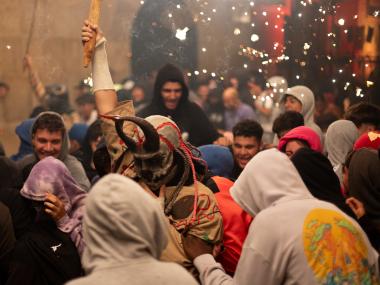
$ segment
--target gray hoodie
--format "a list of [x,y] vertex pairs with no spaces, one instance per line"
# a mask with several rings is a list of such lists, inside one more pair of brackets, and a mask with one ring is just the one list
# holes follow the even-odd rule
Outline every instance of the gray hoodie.
[[301,102],[302,106],[302,112],[301,112],[304,117],[305,126],[312,128],[320,137],[323,143],[323,134],[319,126],[314,122],[315,100],[313,92],[307,87],[302,85],[298,85],[287,89],[286,93],[282,98],[282,104],[287,94],[293,96]]
[[83,227],[86,246],[82,260],[83,266],[88,276],[72,281],[68,285],[104,284],[108,285],[135,284],[176,284],[193,285],[197,284],[191,275],[182,267],[174,263],[161,262],[158,259],[168,243],[167,235],[168,231],[166,221],[160,208],[160,203],[150,196],[136,183],[130,179],[117,174],[110,174],[98,182],[91,191],[86,201]]
[[[69,147],[70,149],[68,134],[67,130],[66,130],[63,137],[63,140],[60,154],[57,158],[63,162],[66,166],[75,180],[81,187],[83,190],[88,191],[91,185],[87,177],[84,169],[81,163],[73,156],[69,154]],[[19,161],[17,163],[20,170],[24,169],[27,165],[34,164],[38,162],[38,158],[36,154],[29,154]],[[57,113],[53,112],[41,112],[36,118],[30,130],[32,130],[35,123],[39,117],[45,114],[52,114],[58,116],[62,121],[64,123],[62,116]]]
[[357,128],[353,122],[348,120],[339,120],[334,122],[328,127],[325,138],[325,151],[334,169],[334,171],[337,175],[342,185],[343,179],[343,173],[342,175],[343,163],[345,162],[347,154],[352,150],[355,142],[359,138],[359,133]]
[[200,273],[202,284],[264,284],[268,285],[281,284],[306,284],[310,285],[325,284],[365,284],[378,284],[377,252],[371,247],[367,237],[358,224],[332,204],[315,199],[308,191],[297,171],[287,156],[274,149],[261,152],[252,159],[247,165],[231,190],[231,195],[240,206],[251,215],[255,216],[244,244],[242,253],[233,279],[225,274],[220,265],[214,261],[211,255],[201,255],[193,261]]

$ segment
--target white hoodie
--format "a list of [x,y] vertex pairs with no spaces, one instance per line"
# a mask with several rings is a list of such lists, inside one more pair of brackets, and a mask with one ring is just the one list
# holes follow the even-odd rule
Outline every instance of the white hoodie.
[[305,126],[312,128],[320,137],[323,143],[323,134],[319,126],[314,122],[315,100],[313,92],[307,87],[302,85],[299,85],[288,88],[286,92],[282,98],[282,102],[283,104],[286,97],[286,95],[290,95],[294,97],[301,102],[302,106],[302,115],[304,116],[304,120]]
[[176,285],[180,284],[193,285],[198,284],[185,269],[174,263],[162,262],[158,260],[167,243],[168,228],[158,201],[157,202],[136,183],[130,179],[116,174],[110,174],[98,182],[91,191],[86,201],[86,211],[84,217],[84,235],[86,246],[82,259],[82,264],[88,276],[72,281],[69,285],[85,285],[96,284],[101,285],[142,284],[171,284]]
[[315,199],[308,191],[297,171],[287,156],[274,149],[259,153],[249,162],[232,188],[231,195],[242,208],[255,218],[251,224],[249,233],[243,246],[243,250],[233,279],[224,273],[220,265],[214,261],[211,255],[201,255],[193,261],[200,273],[202,284],[264,284],[268,285],[281,284],[345,284],[364,284],[364,280],[369,280],[373,279],[373,283],[378,282],[377,253],[371,246],[365,234],[357,223],[332,204]]

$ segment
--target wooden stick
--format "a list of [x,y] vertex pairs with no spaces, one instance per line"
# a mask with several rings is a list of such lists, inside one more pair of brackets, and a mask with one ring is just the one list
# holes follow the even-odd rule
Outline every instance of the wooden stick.
[[[90,63],[91,63],[96,43],[96,32],[93,37],[87,42],[85,43],[84,47],[83,66],[87,68]],[[91,3],[89,15],[88,21],[89,19],[90,24],[94,25],[98,25],[99,24],[100,12],[100,4],[101,0],[91,0]]]

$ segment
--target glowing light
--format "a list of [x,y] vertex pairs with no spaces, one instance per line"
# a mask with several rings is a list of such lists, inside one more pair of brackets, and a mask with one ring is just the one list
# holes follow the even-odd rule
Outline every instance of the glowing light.
[[189,72],[188,74],[187,72],[187,76],[191,77],[192,75],[193,74]]
[[341,69],[340,68],[339,73],[342,73],[344,71]]
[[194,71],[195,76],[196,75],[199,75],[199,71]]
[[187,33],[190,29],[187,27],[183,28],[185,29],[178,29],[177,28],[175,37],[180,40],[182,41],[186,40],[187,34]]
[[235,28],[234,31],[234,35],[240,35],[241,32],[239,28]]
[[354,17],[352,18],[357,19],[358,17],[358,15],[354,15]]
[[259,40],[259,36],[256,34],[252,34],[251,37],[251,41],[254,42],[258,41]]
[[170,12],[168,15],[169,18],[172,18],[172,14]]
[[268,20],[267,22],[266,20],[265,25],[268,26],[269,24]]
[[353,72],[352,77],[356,77],[356,74],[354,73]]
[[250,4],[251,8],[252,7],[254,6],[254,2],[251,1]]
[[179,9],[181,8],[180,4],[177,4],[176,8],[177,6],[177,9]]
[[310,44],[308,43],[304,43],[304,48],[303,46],[304,50],[306,50],[310,49]]
[[216,9],[213,9],[212,12],[215,13],[216,13]]
[[332,79],[332,83],[336,83],[336,79]]
[[232,6],[232,10],[235,10],[237,8],[234,6]]
[[372,81],[366,81],[367,87],[371,87],[373,84],[374,86],[374,82]]
[[206,52],[208,50],[206,48],[202,48],[202,52]]
[[6,47],[9,51],[12,47],[10,45],[6,45]]
[[249,67],[247,66],[249,65],[245,64],[242,66],[246,69]]
[[298,17],[301,18],[302,17],[302,13],[298,13]]
[[267,12],[265,11],[263,12],[262,13],[263,16],[267,16]]
[[211,74],[212,77],[216,77],[216,75],[213,71]]
[[143,5],[144,3],[144,1],[140,1],[140,4]]
[[300,78],[300,76],[298,75],[296,75],[296,79],[299,80]]
[[341,26],[343,26],[345,24],[345,20],[342,18],[338,20],[338,24]]
[[204,69],[202,71],[204,74],[208,72],[206,71],[208,70]]

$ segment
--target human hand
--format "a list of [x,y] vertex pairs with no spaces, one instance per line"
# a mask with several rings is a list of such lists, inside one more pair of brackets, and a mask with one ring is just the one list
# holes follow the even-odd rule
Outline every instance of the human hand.
[[192,261],[197,257],[204,254],[209,254],[213,255],[214,251],[214,246],[208,243],[201,239],[190,234],[186,235],[186,236],[182,235],[182,242],[185,253],[190,260]]
[[28,54],[27,54],[24,56],[23,63],[24,68],[30,69],[32,66],[32,59],[30,55]]
[[104,36],[102,32],[97,25],[93,25],[87,20],[85,20],[83,25],[82,28],[81,36],[83,45],[88,41],[95,36],[96,36],[96,42],[99,42]]
[[227,147],[233,143],[227,138],[223,136],[221,137],[220,137],[216,140],[213,142],[213,144]]
[[348,204],[348,205],[355,214],[359,220],[362,216],[366,215],[365,214],[365,209],[363,203],[357,199],[353,197],[349,197],[351,198],[346,199],[346,204]]
[[50,193],[46,193],[46,197],[44,203],[45,208],[45,212],[53,218],[56,222],[66,215],[66,211],[64,207],[64,203],[56,196]]

